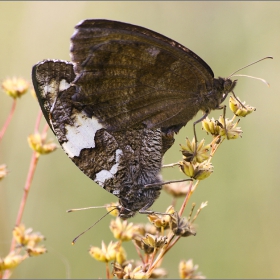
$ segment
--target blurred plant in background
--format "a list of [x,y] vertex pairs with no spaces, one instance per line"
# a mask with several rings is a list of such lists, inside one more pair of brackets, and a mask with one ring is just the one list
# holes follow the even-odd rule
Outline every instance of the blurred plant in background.
[[[195,136],[191,141],[187,138],[185,144],[180,145],[183,158],[176,163],[170,164],[162,167],[172,167],[177,166],[186,176],[190,177],[189,182],[178,182],[166,184],[163,189],[172,196],[172,203],[168,207],[165,213],[155,213],[147,216],[150,223],[144,224],[135,224],[123,221],[117,216],[109,225],[110,230],[117,241],[112,241],[107,245],[102,241],[100,247],[91,246],[89,250],[90,256],[97,260],[106,264],[105,269],[107,278],[116,277],[120,279],[164,278],[169,273],[161,265],[164,257],[182,237],[196,236],[196,232],[194,222],[202,209],[207,206],[207,202],[202,203],[192,219],[195,203],[191,206],[190,215],[186,218],[182,217],[184,211],[191,196],[201,181],[209,177],[213,171],[212,158],[225,139],[236,139],[241,137],[242,132],[241,128],[236,126],[240,123],[235,116],[244,117],[256,109],[243,103],[231,95],[230,100],[230,108],[235,115],[230,119],[225,118],[225,113],[216,120],[207,118],[202,121],[202,127],[207,133],[212,135],[212,141],[205,145],[205,140],[196,143]],[[22,218],[36,167],[41,155],[53,152],[58,147],[55,143],[46,139],[48,127],[47,123],[40,134],[39,129],[42,113],[40,112],[37,118],[33,135],[28,136],[28,143],[33,152],[21,202],[16,220],[15,227],[12,233],[13,237],[10,250],[6,257],[0,259],[0,278],[10,278],[13,269],[26,259],[32,256],[37,256],[47,252],[46,248],[38,244],[45,239],[41,233],[35,232],[30,228],[26,229],[22,222]],[[18,98],[24,95],[29,89],[29,83],[23,79],[14,78],[5,80],[2,84],[3,90],[13,98],[12,108],[0,133],[0,142],[3,137],[13,116]],[[179,261],[179,276],[183,279],[202,279],[206,278],[198,271],[198,265],[193,265],[193,259]],[[138,260],[129,259],[123,246],[123,242],[131,242],[139,256]],[[4,179],[8,172],[6,166],[3,162],[0,166],[0,180]],[[185,196],[184,201],[179,210],[175,210],[177,197]],[[118,216],[118,211],[110,211],[117,208],[117,204],[112,204],[107,207],[110,214]]]
[[[46,238],[39,232],[33,232],[32,228],[25,229],[25,227],[22,223],[22,218],[27,201],[27,199],[30,189],[33,177],[40,155],[49,153],[55,150],[57,146],[51,142],[46,142],[46,133],[48,128],[47,124],[41,134],[38,130],[42,114],[40,111],[36,121],[34,134],[29,136],[28,139],[29,144],[33,152],[27,177],[25,184],[23,195],[19,208],[15,224],[15,227],[12,233],[13,236],[9,252],[7,256],[0,259],[0,278],[8,278],[12,275],[12,270],[18,266],[23,261],[29,257],[34,256],[38,256],[47,252],[46,248],[38,244]],[[13,104],[8,116],[0,132],[0,142],[3,137],[11,121],[15,111],[17,100],[29,91],[29,83],[25,80],[21,78],[15,78],[7,79],[2,82],[2,88],[4,92],[13,98]],[[0,181],[7,175],[7,169],[5,164],[1,164],[0,169]]]

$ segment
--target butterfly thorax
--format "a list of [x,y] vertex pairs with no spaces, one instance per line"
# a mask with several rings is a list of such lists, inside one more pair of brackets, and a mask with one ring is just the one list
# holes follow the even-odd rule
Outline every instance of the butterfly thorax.
[[229,93],[232,92],[237,82],[236,80],[232,80],[228,78],[223,78],[219,77],[213,79],[213,85],[212,89],[205,94],[203,94],[203,97],[201,109],[205,112],[209,112],[212,110],[219,109],[220,105],[226,98]]

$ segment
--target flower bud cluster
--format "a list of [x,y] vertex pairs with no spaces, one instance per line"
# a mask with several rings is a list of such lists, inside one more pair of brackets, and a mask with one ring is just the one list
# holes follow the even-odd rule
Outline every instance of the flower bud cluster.
[[[45,240],[45,238],[42,234],[38,232],[33,232],[32,228],[25,229],[25,227],[22,223],[21,225],[17,226],[13,229],[13,236],[16,241],[18,245],[18,248],[11,252],[4,258],[0,260],[0,275],[2,271],[16,268],[22,261],[29,257],[33,256],[37,256],[46,253],[47,249],[43,246],[38,244],[43,240]],[[26,253],[20,254],[22,249]]]

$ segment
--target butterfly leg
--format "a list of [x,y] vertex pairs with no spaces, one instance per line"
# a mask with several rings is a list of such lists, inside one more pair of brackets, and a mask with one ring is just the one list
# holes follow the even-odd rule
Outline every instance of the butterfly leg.
[[148,210],[148,208],[152,205],[147,205],[138,211],[140,212],[138,213],[142,214],[151,215],[155,214],[160,215],[172,215],[169,213],[164,213],[151,210]]
[[[217,108],[223,110],[223,115],[224,125],[223,129],[224,127],[225,131],[227,139],[229,139],[227,131],[226,122],[226,105],[222,106]],[[221,125],[220,125],[221,127],[223,126]]]
[[196,127],[195,129],[196,124],[200,123],[201,122],[208,116],[209,112],[208,109],[203,116],[199,119],[193,123],[193,129],[195,140],[195,149],[192,159],[196,156],[197,150],[197,141],[198,143],[196,132]]

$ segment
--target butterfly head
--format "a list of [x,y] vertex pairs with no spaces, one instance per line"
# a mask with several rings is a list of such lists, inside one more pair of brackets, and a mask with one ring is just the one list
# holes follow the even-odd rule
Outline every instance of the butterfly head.
[[126,220],[132,217],[136,214],[136,212],[124,207],[120,205],[118,209],[119,213],[119,217],[123,220]]

